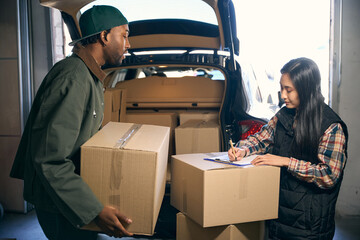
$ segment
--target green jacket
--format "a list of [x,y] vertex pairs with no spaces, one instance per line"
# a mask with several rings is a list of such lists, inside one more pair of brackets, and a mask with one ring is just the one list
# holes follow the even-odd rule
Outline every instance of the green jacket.
[[103,117],[103,81],[106,75],[85,48],[76,45],[73,55],[55,64],[44,79],[35,97],[12,168],[10,176],[24,180],[24,198],[37,208],[53,212],[58,212],[65,216],[74,226],[80,227],[90,222],[99,214],[103,207],[92,191],[79,175],[80,167],[80,146],[100,129]]

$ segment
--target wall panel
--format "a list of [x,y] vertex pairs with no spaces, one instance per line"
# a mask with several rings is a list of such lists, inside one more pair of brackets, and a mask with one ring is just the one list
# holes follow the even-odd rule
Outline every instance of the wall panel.
[[1,35],[0,54],[0,58],[17,58],[18,55],[17,48],[17,1],[13,0],[9,1],[5,1],[1,0],[0,3],[0,23]]
[[21,134],[20,105],[19,87],[18,72],[18,63],[17,59],[3,60],[0,59],[0,110],[1,114],[0,121],[0,136],[18,136]]
[[0,161],[1,165],[0,172],[0,202],[6,210],[21,212],[25,211],[23,196],[23,181],[18,179],[10,178],[9,174],[12,166],[13,160],[15,156],[19,142],[20,142],[20,137],[0,137]]

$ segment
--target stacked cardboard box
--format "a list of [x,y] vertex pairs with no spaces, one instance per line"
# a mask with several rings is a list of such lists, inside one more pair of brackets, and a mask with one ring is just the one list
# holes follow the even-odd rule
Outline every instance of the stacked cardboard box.
[[201,120],[206,122],[209,121],[218,121],[218,114],[220,114],[216,111],[187,111],[189,112],[185,112],[179,113],[179,124],[181,125],[190,120]]
[[169,151],[168,166],[167,175],[167,181],[170,182],[171,180],[170,169],[170,165],[171,155],[175,155],[175,143],[174,138],[175,140],[174,133],[175,129],[178,124],[178,117],[176,113],[159,113],[149,112],[146,112],[142,113],[127,113],[126,115],[126,119],[125,121],[130,123],[145,124],[163,126],[169,127],[170,128]]
[[127,113],[126,115],[126,119],[125,121],[130,123],[145,124],[152,125],[165,126],[170,128],[170,139],[169,154],[173,155],[175,152],[174,147],[175,149],[174,142],[174,131],[176,127],[178,124],[178,117],[176,113]]
[[269,166],[252,166],[240,167],[203,160],[206,158],[225,154],[227,153],[212,153],[210,154],[191,154],[175,155],[172,157],[171,170],[172,177],[171,190],[171,205],[176,208],[205,230],[204,232],[211,231],[212,227],[231,225],[236,225],[242,223],[254,222],[277,218],[279,193],[280,168]]
[[112,121],[113,122],[121,122],[125,121],[126,107],[126,90],[124,89],[119,89],[107,88],[104,94],[104,116],[102,124],[102,126],[105,126],[108,122]]
[[180,211],[177,215],[177,240],[197,240],[201,239],[212,240],[262,240],[264,235],[264,221],[253,222],[247,223],[235,224],[206,228],[201,227],[201,226],[182,213]]
[[220,126],[216,121],[212,120],[208,121],[200,120],[189,120],[184,123],[175,129],[175,142],[176,154],[200,153],[215,152],[220,152]]
[[[111,205],[116,207],[126,216],[132,219],[133,223],[128,226],[128,230],[136,234],[153,235],[155,226],[163,198],[165,189],[167,161],[168,157],[169,135],[169,128],[167,127],[134,124],[128,123],[120,123],[110,122],[105,127],[86,142],[81,148],[81,175],[84,180],[89,186],[100,201],[105,205]],[[99,230],[95,225],[87,227],[93,230]]]

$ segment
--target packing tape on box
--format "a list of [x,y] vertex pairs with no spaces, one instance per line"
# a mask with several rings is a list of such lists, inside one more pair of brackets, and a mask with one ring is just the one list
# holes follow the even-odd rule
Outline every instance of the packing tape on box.
[[[119,161],[119,159],[124,159],[124,151],[112,151],[111,163],[110,176],[110,189],[113,190],[120,190],[121,178],[123,176],[122,171],[123,168],[122,167],[123,161]],[[110,202],[111,204],[115,204],[115,206],[117,202],[115,203],[116,198],[115,198],[112,196],[111,195]]]
[[131,138],[131,137],[135,135],[138,130],[139,130],[142,125],[143,124],[133,124],[129,129],[128,131],[123,134],[123,135],[117,142],[114,146],[115,148],[119,148],[120,149],[124,148],[127,143]]
[[208,126],[206,125],[207,121],[203,120],[202,121],[196,124],[195,127],[198,128],[206,126],[204,127]]
[[184,177],[182,180],[182,189],[183,187],[182,192],[183,194],[182,199],[183,197],[182,201],[183,205],[182,212],[186,214],[187,212],[187,198],[188,200],[187,195],[187,181]]

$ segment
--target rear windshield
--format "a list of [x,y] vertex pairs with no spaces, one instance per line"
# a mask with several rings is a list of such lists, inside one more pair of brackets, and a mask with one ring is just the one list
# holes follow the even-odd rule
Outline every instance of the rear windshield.
[[118,1],[110,0],[97,0],[83,7],[80,11],[82,13],[88,9],[95,5],[110,5],[115,7],[119,9],[130,22],[143,20],[166,19],[184,19],[197,21],[211,24],[218,25],[216,17],[214,11],[208,4],[201,0],[125,0],[116,0]]

